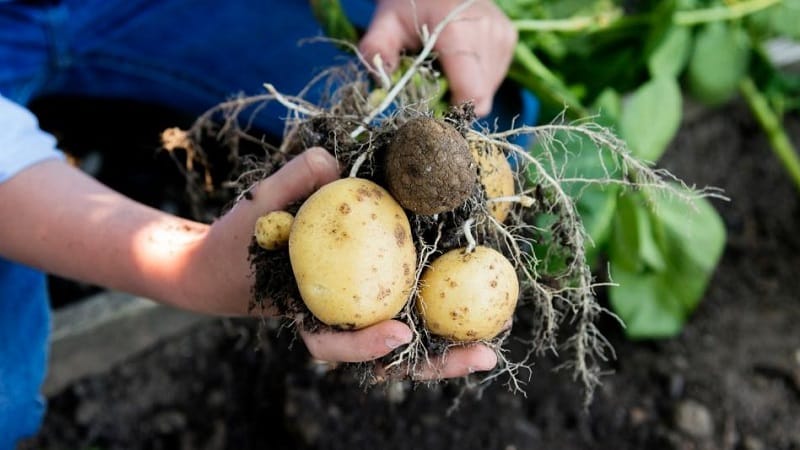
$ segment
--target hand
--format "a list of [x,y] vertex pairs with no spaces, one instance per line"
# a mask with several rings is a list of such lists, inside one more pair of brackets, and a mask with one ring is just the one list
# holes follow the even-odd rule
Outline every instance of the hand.
[[[254,187],[252,200],[242,201],[212,226],[205,245],[218,255],[201,258],[206,261],[213,261],[214,267],[203,279],[215,284],[207,288],[226,298],[243,299],[226,312],[234,314],[246,307],[251,279],[243,274],[248,273],[246,249],[256,220],[259,216],[269,211],[281,209],[293,201],[305,198],[322,185],[339,178],[338,166],[334,158],[323,149],[313,148],[294,159],[280,170]],[[301,330],[301,335],[311,355],[317,359],[334,362],[363,362],[379,358],[411,340],[411,331],[404,323],[394,320],[389,320],[355,331],[309,333]],[[475,371],[488,370],[496,365],[496,355],[492,350],[482,345],[454,349],[446,358],[435,361],[421,370],[416,378],[425,379],[455,377],[462,376]],[[232,274],[228,280],[213,276],[214,272],[219,273],[228,272]],[[228,293],[218,293],[221,285],[233,290]],[[233,248],[243,249],[237,252],[229,252]]]
[[[517,39],[517,33],[511,22],[495,4],[488,0],[478,0],[445,28],[434,47],[439,53],[442,67],[452,89],[452,101],[456,104],[469,100],[474,100],[476,114],[483,116],[490,112],[494,95],[505,77],[512,58]],[[379,0],[376,12],[368,29],[360,44],[360,51],[370,62],[375,54],[380,54],[388,72],[396,69],[402,49],[417,50],[421,44],[417,27],[426,24],[431,31],[463,0],[417,0],[415,9],[412,0]]]
[[[398,320],[388,320],[363,329],[354,331],[311,333],[301,330],[301,335],[312,356],[318,360],[337,362],[360,362],[373,360],[384,356],[396,348],[411,341],[412,333],[408,326]],[[427,380],[458,377],[464,376],[474,372],[491,370],[497,364],[497,357],[494,351],[482,344],[453,348],[443,357],[439,357],[417,369],[415,373],[408,375],[417,380]],[[386,372],[382,366],[378,366],[375,373],[380,377],[387,376]]]

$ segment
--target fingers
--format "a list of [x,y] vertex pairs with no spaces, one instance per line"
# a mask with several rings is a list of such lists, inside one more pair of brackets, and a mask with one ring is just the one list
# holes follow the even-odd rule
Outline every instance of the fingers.
[[[518,37],[513,24],[492,1],[483,0],[477,2],[446,26],[436,43],[435,48],[439,54],[444,72],[449,81],[454,105],[472,99],[477,114],[482,117],[490,112],[494,95],[507,73]],[[425,23],[431,30],[439,23],[458,5],[459,1],[417,2],[414,7],[406,0],[382,0],[366,33],[360,44],[360,51],[371,64],[374,54],[381,54],[386,70],[390,72],[396,68],[402,50],[413,50],[420,47],[418,27]]]
[[[497,356],[494,350],[481,343],[468,346],[451,348],[444,354],[436,357],[418,367],[413,368],[413,373],[408,373],[410,369],[406,367],[399,369],[399,376],[403,378],[409,376],[415,380],[420,381],[462,377],[480,371],[487,371],[493,369],[497,363]],[[398,375],[398,371],[392,370],[387,371],[384,367],[378,366],[375,371],[378,378],[390,378]]]
[[400,54],[405,49],[415,48],[418,44],[418,37],[410,32],[397,10],[386,6],[389,3],[381,2],[377,8],[366,33],[359,44],[359,51],[369,64],[373,64],[373,59],[376,54],[380,55],[387,73],[391,73],[397,68]]
[[490,113],[494,95],[507,74],[513,55],[513,51],[518,38],[517,33],[511,22],[493,5],[480,4],[476,9],[465,12],[463,19],[451,23],[443,32],[435,48],[439,51],[442,67],[450,83],[452,94],[452,103],[457,104],[470,100],[474,102],[476,112],[480,117]]
[[285,208],[288,204],[306,197],[321,186],[335,180],[339,177],[339,168],[335,158],[322,148],[316,147],[307,150],[290,161],[273,175],[257,184],[251,191],[253,199],[261,213]]
[[396,348],[411,341],[412,333],[408,326],[397,320],[388,320],[363,329],[354,331],[310,333],[301,329],[300,333],[309,351],[314,358],[326,361],[345,362],[361,362],[373,360],[384,356]]
[[[357,331],[331,331],[311,333],[300,328],[300,334],[312,357],[319,360],[334,362],[363,362],[375,360],[388,354],[397,348],[410,342],[413,336],[407,325],[397,320],[388,320]],[[474,372],[491,370],[497,363],[497,354],[483,343],[461,347],[454,347],[445,354],[437,357],[415,368],[413,374],[407,374],[407,367],[400,370],[403,377],[408,375],[417,380],[431,380],[466,376]],[[375,374],[380,378],[388,376],[384,367],[378,366]]]

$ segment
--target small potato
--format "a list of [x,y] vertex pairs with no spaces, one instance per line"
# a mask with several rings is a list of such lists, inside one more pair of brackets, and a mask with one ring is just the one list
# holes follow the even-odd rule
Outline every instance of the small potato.
[[357,178],[345,178],[324,186],[310,197],[301,207],[296,216],[289,239],[289,256],[302,299],[314,316],[326,324],[347,329],[359,329],[393,317],[403,308],[415,282],[416,252],[407,215],[387,191],[371,181]]
[[272,211],[262,216],[256,221],[254,234],[257,242],[261,247],[267,250],[274,250],[287,246],[291,228],[294,218],[290,213],[283,211]]
[[[484,188],[488,199],[512,196],[515,194],[515,181],[514,174],[504,152],[496,146],[474,139],[469,141],[470,149],[473,157],[477,163],[480,181]],[[511,208],[511,202],[489,202],[489,210],[494,218],[501,223],[505,221]]]
[[510,262],[499,251],[483,246],[479,246],[471,253],[466,253],[465,249],[455,249],[435,259],[422,275],[418,307],[427,329],[433,334],[457,341],[474,341],[490,339],[498,335],[511,320],[516,306],[519,293],[519,285],[515,270]]

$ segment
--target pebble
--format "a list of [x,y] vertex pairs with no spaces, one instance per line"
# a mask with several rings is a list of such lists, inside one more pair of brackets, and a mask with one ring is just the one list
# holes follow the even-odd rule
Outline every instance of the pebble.
[[742,445],[744,450],[766,450],[766,447],[762,441],[755,437],[751,436],[746,436],[743,440]]
[[675,425],[679,430],[688,435],[695,438],[704,439],[712,437],[714,433],[714,425],[713,418],[709,410],[705,405],[693,400],[685,400],[678,403],[676,408],[674,418]]

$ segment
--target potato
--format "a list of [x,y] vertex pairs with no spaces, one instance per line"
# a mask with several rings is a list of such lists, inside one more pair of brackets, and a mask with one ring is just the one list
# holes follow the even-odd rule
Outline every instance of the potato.
[[417,214],[424,215],[433,215],[453,210],[464,203],[472,193],[477,180],[474,160],[470,155],[470,150],[467,141],[454,126],[443,120],[426,117],[419,117],[410,120],[400,127],[386,150],[385,161],[385,175],[388,188],[402,206]]
[[407,216],[400,206],[387,191],[371,181],[357,178],[345,178],[326,185],[312,195],[301,207],[296,216],[289,239],[289,252],[291,264],[302,299],[314,316],[326,324],[347,329],[359,329],[393,317],[403,308],[415,281],[416,253]]
[[472,253],[467,253],[463,248],[450,251],[435,259],[422,275],[419,298],[417,306],[427,329],[433,334],[457,341],[474,341],[491,339],[500,333],[512,317],[516,306],[519,293],[519,285],[514,267],[501,253],[488,247],[478,245]]
[[256,221],[254,234],[257,242],[261,247],[267,250],[275,250],[286,246],[288,242],[292,223],[294,218],[290,213],[283,211],[272,211],[262,216]]
[[[479,179],[485,190],[487,199],[512,196],[515,194],[515,181],[514,174],[504,152],[496,146],[477,140],[469,140],[470,150],[478,166]],[[511,202],[490,202],[488,208],[492,216],[500,223],[504,222],[507,217],[511,207]]]

